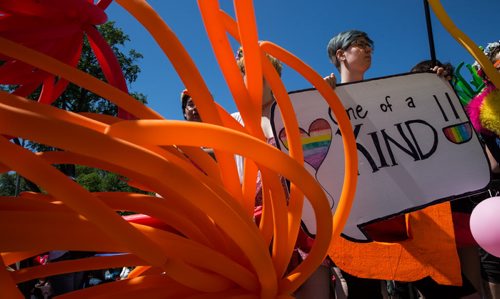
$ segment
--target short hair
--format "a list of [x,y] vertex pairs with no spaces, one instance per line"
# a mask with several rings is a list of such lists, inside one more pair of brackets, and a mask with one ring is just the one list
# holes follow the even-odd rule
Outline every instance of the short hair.
[[[240,70],[243,74],[245,74],[244,57],[243,53],[243,49],[244,48],[240,47],[237,52],[236,58],[237,64]],[[266,56],[272,64],[276,71],[278,72],[279,76],[281,76],[282,70],[282,64],[279,60],[272,56],[266,53]]]
[[442,64],[439,60],[434,61],[430,60],[425,60],[416,64],[411,70],[411,72],[426,72],[431,70],[434,66],[443,67],[447,73],[451,76],[452,76],[454,72],[454,67],[449,63]]
[[182,113],[183,116],[186,120],[185,111],[187,104],[188,100],[192,98],[191,97],[187,90],[188,89],[184,89],[181,93],[180,97],[181,101]]
[[356,40],[362,38],[366,39],[369,44],[373,49],[374,43],[368,36],[365,32],[357,30],[349,30],[340,33],[333,37],[329,42],[327,46],[327,51],[329,58],[338,70],[340,67],[340,63],[337,59],[336,54],[339,49],[346,50]]

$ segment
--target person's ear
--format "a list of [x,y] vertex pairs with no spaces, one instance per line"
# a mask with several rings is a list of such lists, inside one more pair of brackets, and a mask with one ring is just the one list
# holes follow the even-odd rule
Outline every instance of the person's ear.
[[338,49],[336,52],[336,57],[339,62],[340,64],[340,62],[345,60],[345,51],[341,49]]

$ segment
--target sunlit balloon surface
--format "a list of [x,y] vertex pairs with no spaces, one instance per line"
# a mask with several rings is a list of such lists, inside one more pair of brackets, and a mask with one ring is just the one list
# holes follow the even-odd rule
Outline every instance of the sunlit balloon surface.
[[[40,1],[10,0],[0,2],[0,84],[15,86],[13,93],[0,92],[0,167],[3,172],[14,171],[38,185],[44,193],[23,193],[18,197],[0,197],[0,249],[4,270],[0,271],[0,289],[6,298],[22,298],[16,284],[36,278],[71,272],[131,266],[136,266],[127,279],[67,293],[64,298],[114,297],[127,298],[170,298],[289,297],[311,274],[326,256],[332,234],[339,234],[348,215],[356,183],[356,149],[350,124],[337,96],[321,77],[297,58],[278,46],[268,42],[259,43],[251,1],[234,1],[236,20],[221,10],[217,1],[198,1],[202,16],[219,63],[246,125],[241,127],[212,97],[194,63],[169,27],[144,0],[117,1],[149,31],[174,67],[195,101],[204,123],[192,123],[168,120],[130,96],[116,58],[95,27],[107,21],[105,10],[111,1],[59,0]],[[340,199],[339,211],[332,219],[328,202],[321,188],[304,168],[298,126],[285,88],[263,53],[271,54],[300,73],[320,91],[337,115],[346,150],[344,189]],[[53,164],[74,164],[90,166],[119,174],[135,186],[159,196],[129,193],[90,193],[55,168]],[[262,75],[268,81],[284,114],[291,156],[287,156],[265,142],[260,125],[260,93],[262,89]],[[63,93],[70,81],[116,104],[120,109],[119,117],[72,113],[49,105]],[[312,203],[317,221],[316,241],[308,257],[296,268],[287,270],[299,229],[304,196]],[[51,250],[73,250],[123,254],[65,261],[9,272],[5,266]],[[76,69],[84,38],[88,39],[109,84]],[[240,42],[245,52],[247,77],[246,84],[236,65],[227,32]],[[263,213],[259,226],[253,221],[255,183],[259,171],[264,187]],[[17,137],[55,147],[62,151],[33,153],[8,140]],[[118,210],[140,213],[154,219],[155,224],[128,222],[117,214]],[[234,160],[234,154],[246,157],[244,177],[241,183]],[[286,195],[280,182],[282,176],[290,181],[290,197]],[[36,101],[26,99],[40,87],[42,92]],[[200,148],[209,147],[214,149],[216,161]]]

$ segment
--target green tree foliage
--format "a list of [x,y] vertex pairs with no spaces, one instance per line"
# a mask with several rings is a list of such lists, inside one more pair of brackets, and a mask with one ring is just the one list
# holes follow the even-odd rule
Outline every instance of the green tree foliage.
[[146,193],[141,190],[131,187],[127,184],[126,179],[116,174],[105,171],[98,169],[78,165],[76,168],[76,181],[90,192],[125,192]]
[[[15,173],[4,173],[0,175],[0,196],[10,196],[15,195],[16,185],[16,181],[17,177]],[[19,180],[19,184],[22,182],[24,185],[25,180]]]
[[[74,179],[85,188],[91,192],[108,191],[140,192],[142,191],[130,187],[123,178],[118,175],[98,169],[83,166],[63,165],[56,165],[60,170]],[[65,91],[52,105],[62,109],[74,112],[89,112],[116,116],[118,112],[116,105],[85,89],[70,83]],[[126,49],[126,43],[131,40],[121,29],[116,27],[114,22],[108,22],[98,27],[98,30],[112,48],[119,62],[128,85],[136,81],[140,72],[140,68],[137,63],[142,58],[142,54],[133,49]],[[103,73],[87,39],[85,38],[78,68],[101,80],[106,81]],[[5,173],[0,176],[0,187],[1,195],[15,195],[15,182],[17,175],[13,173]],[[35,152],[58,150],[52,147],[25,140],[24,146]],[[40,191],[37,186],[23,178],[18,185],[20,191]],[[131,92],[132,96],[143,103],[147,103],[147,98],[143,93]],[[29,97],[37,99],[39,91]],[[1,88],[12,90],[10,86],[2,86]]]

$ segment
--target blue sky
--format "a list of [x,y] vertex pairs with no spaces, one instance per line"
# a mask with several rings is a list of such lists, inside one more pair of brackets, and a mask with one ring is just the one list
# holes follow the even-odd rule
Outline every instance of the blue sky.
[[[320,75],[327,75],[332,72],[339,75],[327,57],[326,46],[330,38],[339,32],[351,29],[357,29],[367,32],[375,42],[375,50],[371,69],[366,74],[366,79],[407,72],[413,65],[422,60],[430,58],[423,4],[423,0],[353,0],[349,1],[323,0],[303,1],[294,0],[255,0],[254,4],[258,30],[260,40],[268,40],[281,46],[293,53],[316,70]],[[141,92],[147,95],[150,107],[169,119],[182,119],[179,96],[184,86],[167,58],[144,28],[116,3],[112,3],[107,10],[109,20],[113,20],[131,39],[127,46],[141,52],[145,57],[138,63],[142,70],[137,81],[130,86],[131,91]],[[237,110],[215,59],[195,0],[170,1],[162,0],[149,0],[150,4],[160,15],[177,36],[193,59],[215,99],[219,103],[230,112]],[[500,0],[440,0],[443,6],[455,24],[478,45],[483,45],[500,38],[499,30],[500,26]],[[452,38],[431,12],[434,37],[437,58],[444,62],[449,62],[455,65],[463,61],[472,62],[472,57]],[[310,84],[304,80],[291,69],[284,67],[282,79],[289,91],[310,88]],[[222,0],[220,5],[228,14],[234,15],[232,1]]]

